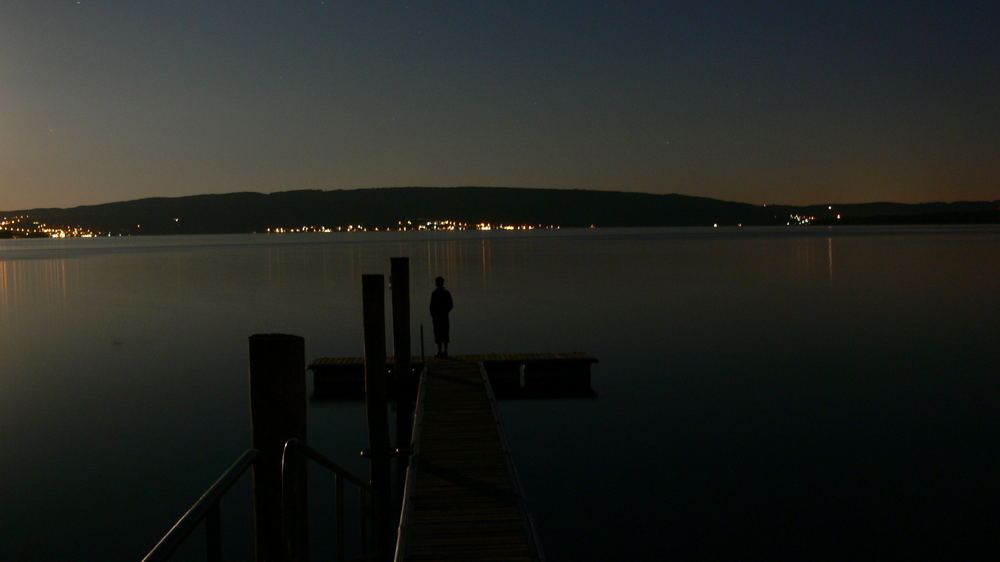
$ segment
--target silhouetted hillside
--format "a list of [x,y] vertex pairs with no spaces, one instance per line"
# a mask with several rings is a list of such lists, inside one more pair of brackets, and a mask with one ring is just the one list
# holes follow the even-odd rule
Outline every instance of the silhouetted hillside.
[[757,206],[689,196],[578,190],[461,187],[457,188],[387,188],[327,191],[311,190],[279,192],[271,194],[239,193],[168,198],[154,198],[64,209],[36,209],[11,213],[25,213],[51,224],[78,225],[105,232],[154,234],[259,232],[271,227],[362,224],[370,226],[394,225],[398,220],[449,219],[473,223],[480,222],[559,225],[564,227],[596,225],[603,226],[648,226],[732,224],[773,224],[776,219],[768,209]]
[[449,219],[471,223],[479,222],[558,225],[565,227],[602,226],[684,226],[785,224],[790,214],[813,215],[820,221],[836,221],[835,214],[842,214],[841,222],[920,222],[920,216],[937,216],[932,222],[997,222],[997,202],[935,203],[912,205],[885,203],[798,207],[788,206],[761,206],[674,194],[662,195],[609,191],[468,187],[446,188],[405,187],[323,191],[317,190],[288,191],[269,194],[245,193],[145,199],[63,209],[38,209],[10,212],[5,214],[30,214],[33,219],[56,225],[82,226],[101,232],[137,234],[224,233],[260,232],[270,227],[327,226],[362,224],[372,227],[394,225],[398,220]]

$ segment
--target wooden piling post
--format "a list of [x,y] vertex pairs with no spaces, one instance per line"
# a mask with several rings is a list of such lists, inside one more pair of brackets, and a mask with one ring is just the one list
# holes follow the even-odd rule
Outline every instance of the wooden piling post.
[[392,552],[391,493],[387,396],[384,275],[364,274],[362,279],[364,351],[365,359],[365,398],[369,435],[370,472],[373,497],[373,524],[378,560],[388,560]]
[[286,507],[283,514],[282,497],[282,455],[285,443],[292,437],[306,443],[307,413],[304,350],[304,339],[298,336],[281,334],[257,334],[249,337],[249,366],[252,446],[260,452],[253,469],[253,495],[256,562],[298,561],[307,559],[307,495],[305,458],[297,454],[286,460],[286,477],[290,478],[289,495],[285,497]]
[[[409,288],[409,259],[405,257],[393,257],[391,263],[392,307],[395,363],[393,370],[396,399],[396,431],[397,447],[401,449],[411,449],[410,439],[412,434],[413,416],[417,382],[411,367],[410,309]],[[397,459],[396,497],[401,503],[408,458],[407,454],[401,454]]]

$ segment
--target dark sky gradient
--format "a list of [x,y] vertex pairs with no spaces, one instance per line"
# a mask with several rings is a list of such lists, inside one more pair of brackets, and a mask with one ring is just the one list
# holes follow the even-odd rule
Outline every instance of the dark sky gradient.
[[0,5],[0,209],[77,205],[143,197],[241,191],[419,185],[496,185],[614,189],[699,195],[758,203],[966,200],[1000,198],[1000,3],[994,2],[534,2],[389,2],[1,0]]

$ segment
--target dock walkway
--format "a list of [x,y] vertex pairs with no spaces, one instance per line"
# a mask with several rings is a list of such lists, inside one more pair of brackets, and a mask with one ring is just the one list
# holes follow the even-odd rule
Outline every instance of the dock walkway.
[[413,436],[414,450],[407,473],[395,560],[399,562],[424,560],[509,561],[543,560],[517,476],[498,417],[496,402],[482,363],[464,360],[429,360],[419,386]]
[[[583,397],[592,395],[590,367],[598,360],[585,353],[574,352],[564,353],[507,354],[493,353],[454,356],[451,360],[484,365],[493,389],[500,399],[534,395],[558,395]],[[314,389],[317,396],[362,399],[364,384],[364,357],[325,357],[314,360],[308,367],[314,374]],[[411,365],[421,366],[424,360],[420,356],[411,358]],[[391,369],[394,365],[394,357],[388,357],[387,364]]]

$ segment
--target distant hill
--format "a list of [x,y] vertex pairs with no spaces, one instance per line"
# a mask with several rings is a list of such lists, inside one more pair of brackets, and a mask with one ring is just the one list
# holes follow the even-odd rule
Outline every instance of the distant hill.
[[836,220],[835,214],[842,214],[841,222],[920,222],[919,217],[934,218],[928,222],[998,222],[998,202],[932,203],[916,205],[885,203],[801,207],[787,206],[763,206],[675,194],[658,195],[645,193],[581,190],[478,187],[433,188],[423,187],[402,187],[323,191],[319,190],[286,191],[269,194],[251,192],[171,198],[152,198],[62,209],[36,209],[6,212],[1,215],[26,214],[47,224],[81,226],[97,231],[126,234],[178,234],[263,232],[266,228],[363,224],[370,227],[394,225],[398,220],[449,219],[471,223],[550,224],[565,227],[685,226],[785,224],[790,214],[815,216],[817,221]]
[[793,214],[815,217],[814,224],[967,224],[1000,222],[1000,201],[985,202],[939,202],[908,204],[886,202],[798,206],[773,206],[779,214],[789,215]]

